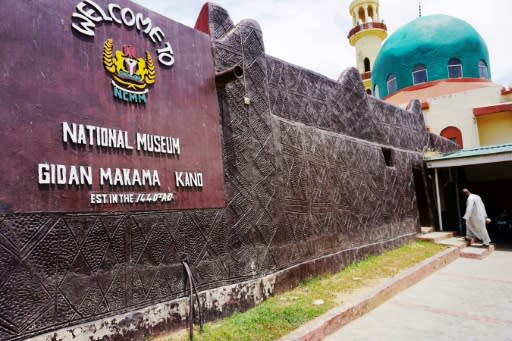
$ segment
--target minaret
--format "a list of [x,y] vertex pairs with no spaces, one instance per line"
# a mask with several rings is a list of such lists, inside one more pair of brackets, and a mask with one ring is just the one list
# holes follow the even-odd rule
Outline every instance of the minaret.
[[347,37],[351,45],[355,47],[356,51],[356,57],[357,67],[361,75],[366,92],[371,94],[371,71],[383,41],[387,36],[387,27],[382,21],[380,17],[379,0],[353,0],[350,5],[349,12],[353,19],[353,27],[350,31]]

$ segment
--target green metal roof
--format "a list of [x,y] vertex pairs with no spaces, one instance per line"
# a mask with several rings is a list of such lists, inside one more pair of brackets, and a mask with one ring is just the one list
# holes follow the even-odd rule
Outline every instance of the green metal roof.
[[396,77],[397,91],[413,85],[412,72],[417,65],[423,65],[427,70],[428,82],[448,78],[448,63],[453,57],[461,61],[464,78],[480,78],[479,65],[480,60],[485,61],[490,76],[490,66],[487,46],[478,32],[469,24],[463,20],[446,15],[436,14],[417,18],[395,31],[384,43],[376,59],[372,72],[372,84],[379,87],[379,94],[382,99],[389,95],[387,85],[388,76],[392,74]]
[[[499,145],[492,145],[483,147],[463,149],[439,155],[434,155],[430,157],[424,157],[424,160],[427,164],[427,168],[437,168],[454,166],[458,166],[487,163],[512,161],[512,144],[501,144]],[[463,161],[460,159],[466,159]]]

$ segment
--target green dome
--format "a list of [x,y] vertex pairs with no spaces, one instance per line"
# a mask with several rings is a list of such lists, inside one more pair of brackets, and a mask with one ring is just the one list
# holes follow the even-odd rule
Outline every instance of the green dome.
[[[462,64],[462,78],[490,78],[490,67],[487,47],[483,39],[473,27],[464,21],[447,15],[430,15],[418,18],[400,28],[385,41],[376,59],[372,73],[372,79],[373,93],[375,93],[375,87],[378,86],[378,97],[383,98],[389,95],[387,85],[388,76],[392,75],[396,76],[396,91],[414,84],[412,72],[419,64],[427,69],[427,82],[449,78],[448,73],[448,65],[450,61],[454,64]],[[481,75],[482,70],[479,66],[487,67],[487,77]],[[449,69],[457,73],[460,67],[453,67]]]

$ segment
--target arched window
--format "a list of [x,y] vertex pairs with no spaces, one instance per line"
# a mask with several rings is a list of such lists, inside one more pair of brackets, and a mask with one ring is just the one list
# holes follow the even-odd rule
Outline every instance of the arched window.
[[421,64],[418,64],[413,70],[412,75],[413,81],[413,85],[421,83],[427,82],[428,80],[427,70],[425,66]]
[[364,7],[363,9],[361,6],[358,12],[358,16],[361,22],[364,23],[366,22]]
[[397,90],[397,84],[396,77],[394,74],[390,74],[387,78],[387,85],[388,95],[389,95]]
[[486,63],[484,60],[480,60],[479,65],[479,72],[480,78],[485,79],[489,79],[489,77],[488,68]]
[[461,131],[457,128],[452,126],[448,126],[441,131],[440,135],[456,143],[463,148],[463,144],[462,135]]
[[374,95],[376,98],[380,98],[379,89],[378,85],[375,85],[374,88],[373,93],[374,91]]
[[448,65],[448,78],[461,78],[463,77],[462,64],[460,60],[456,58],[453,58],[449,60]]
[[368,57],[364,58],[364,71],[367,72],[371,71],[370,64],[370,62],[368,58],[366,58]]
[[367,10],[368,14],[368,21],[372,21],[372,22],[376,21],[374,19],[373,7],[371,6],[369,6]]

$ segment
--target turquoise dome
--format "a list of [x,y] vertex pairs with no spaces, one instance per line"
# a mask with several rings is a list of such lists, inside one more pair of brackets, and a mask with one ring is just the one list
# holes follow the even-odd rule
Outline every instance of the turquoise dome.
[[[413,85],[413,71],[419,66],[427,69],[427,82],[449,78],[448,73],[448,65],[450,61],[454,64],[462,65],[462,78],[490,78],[490,68],[487,45],[477,31],[465,21],[446,15],[431,15],[418,18],[400,28],[385,41],[376,59],[372,72],[372,81],[373,93],[375,93],[375,87],[378,86],[378,97],[383,98],[389,95],[387,84],[388,77],[393,74],[396,78],[396,89],[390,93]],[[481,77],[482,65],[487,67],[487,75]],[[456,72],[460,72],[460,66],[455,69],[449,68]]]

